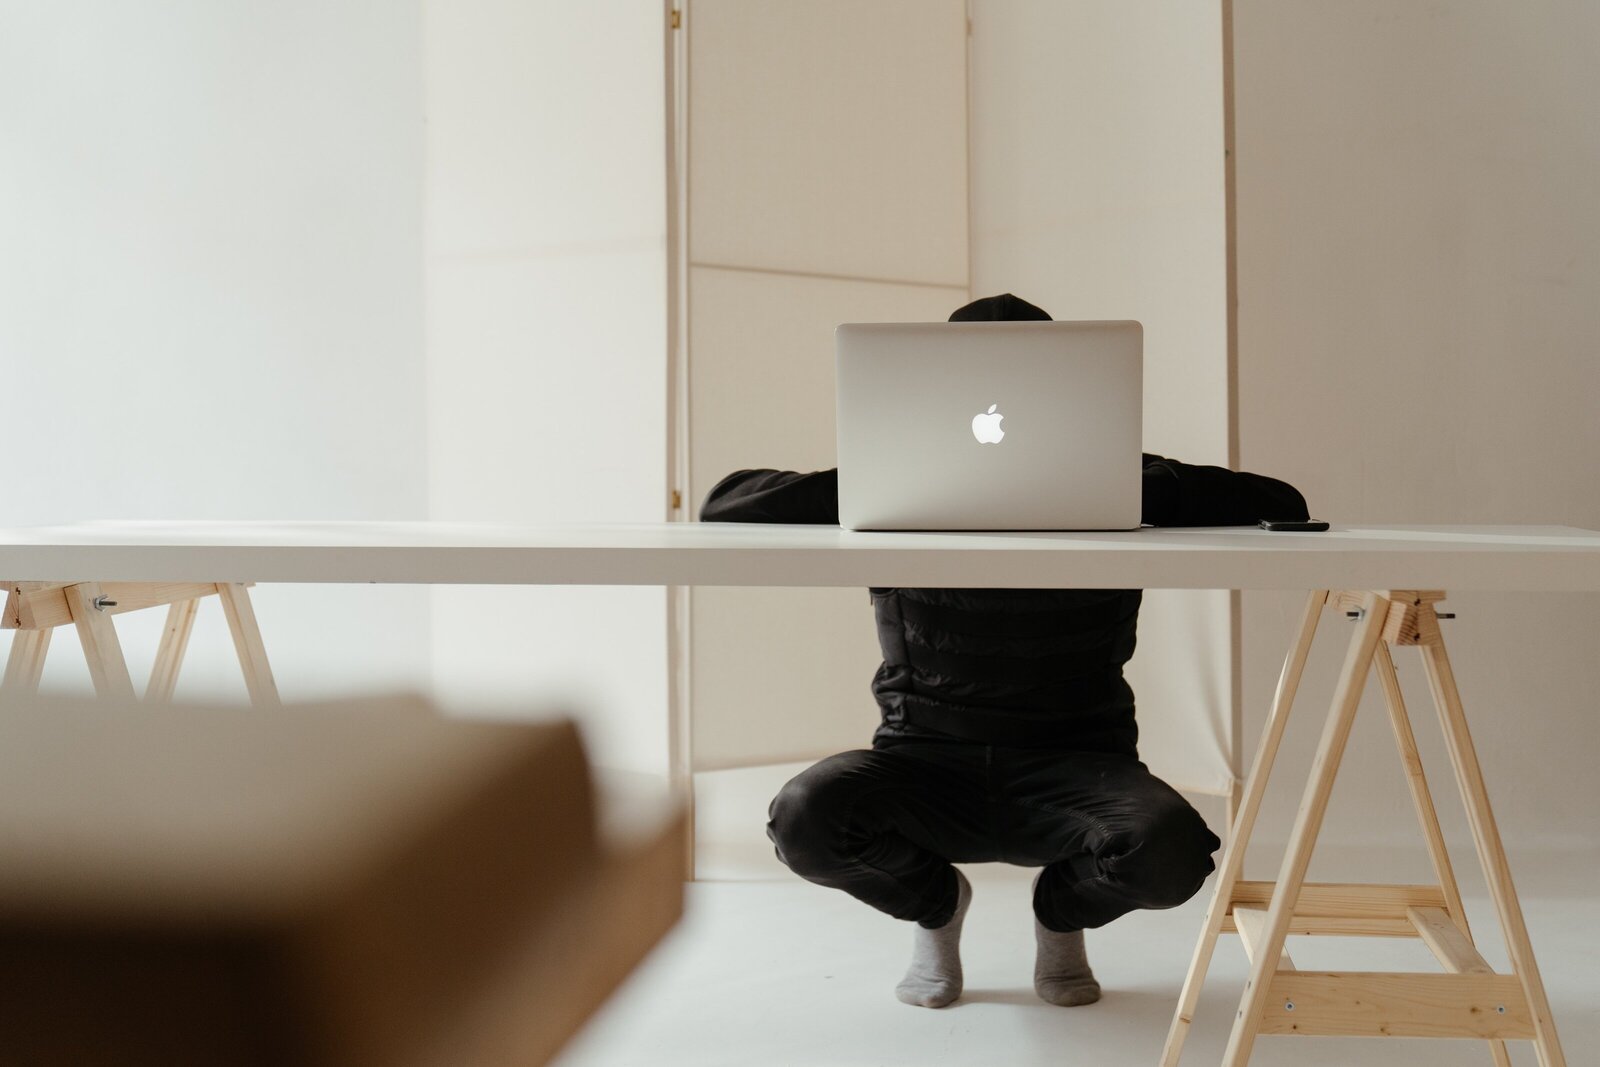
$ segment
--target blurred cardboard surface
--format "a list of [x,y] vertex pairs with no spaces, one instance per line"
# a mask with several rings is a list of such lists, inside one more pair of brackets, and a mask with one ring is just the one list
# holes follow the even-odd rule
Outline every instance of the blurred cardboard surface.
[[601,841],[591,780],[576,730],[567,720],[511,726],[441,718],[420,698],[399,697],[272,712],[35,700],[0,704],[0,1063],[442,1064],[540,1062],[555,1051],[682,911],[681,822],[667,803],[627,841]]

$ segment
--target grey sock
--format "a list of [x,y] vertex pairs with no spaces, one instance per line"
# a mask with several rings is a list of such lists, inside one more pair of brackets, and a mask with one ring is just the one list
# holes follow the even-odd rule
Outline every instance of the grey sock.
[[1061,1006],[1075,1006],[1093,1003],[1100,999],[1101,991],[1087,961],[1083,931],[1057,932],[1046,927],[1035,917],[1037,951],[1034,978],[1035,991],[1044,1001]]
[[952,918],[943,926],[931,929],[915,924],[913,954],[910,966],[895,991],[898,999],[907,1004],[928,1007],[943,1007],[955,1001],[962,991],[963,976],[959,952],[959,941],[962,923],[971,899],[971,884],[957,869],[958,899]]

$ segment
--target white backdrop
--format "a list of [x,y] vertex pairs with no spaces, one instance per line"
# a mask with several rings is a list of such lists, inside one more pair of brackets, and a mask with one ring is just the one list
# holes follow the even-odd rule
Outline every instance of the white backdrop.
[[[368,0],[0,3],[0,358],[8,460],[0,522],[11,525],[99,518],[572,519],[658,521],[665,516],[665,106],[662,6],[653,0],[593,5]],[[665,761],[665,608],[662,590],[449,590],[277,586],[255,590],[261,624],[284,697],[431,684],[445,705],[517,714],[569,711],[582,715],[596,761],[661,771]],[[203,607],[177,696],[242,700],[245,695],[219,609]],[[136,678],[148,670],[165,613],[147,612],[117,619]],[[44,678],[48,688],[88,688],[71,630],[58,634]]]
[[[0,522],[10,525],[116,518],[415,519],[426,512],[423,377],[421,38],[416,5],[335,0],[33,3],[0,1],[0,397],[5,413],[5,475],[0,480]],[[427,596],[421,588],[258,588],[255,601],[284,697],[428,683]],[[178,696],[246,698],[220,609],[213,601],[201,608]],[[148,670],[166,613],[157,610],[117,619],[136,680]],[[70,627],[55,637],[44,678],[46,688],[88,688],[87,673]]]
[[[426,17],[428,391],[430,517],[451,520],[660,522],[666,519],[666,210],[664,16],[660,0],[610,0],[603,4],[530,4],[514,0],[427,0]],[[518,715],[555,708],[580,715],[593,760],[613,767],[664,772],[667,734],[666,599],[662,588],[495,588],[434,590],[432,618],[438,697],[448,706]]]

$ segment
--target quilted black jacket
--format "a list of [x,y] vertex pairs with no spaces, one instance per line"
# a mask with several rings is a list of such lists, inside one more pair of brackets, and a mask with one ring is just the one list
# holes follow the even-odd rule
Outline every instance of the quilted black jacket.
[[[907,739],[1137,753],[1134,695],[1122,672],[1134,651],[1141,590],[1068,590],[875,588],[871,591],[883,661],[871,684],[882,716],[873,744],[881,748]],[[1254,525],[1261,519],[1304,519],[1309,516],[1302,493],[1282,480],[1213,466],[1192,465],[1146,453],[1143,468],[1143,522],[1156,526]],[[837,471],[739,470],[713,486],[701,508],[702,522],[837,524]]]

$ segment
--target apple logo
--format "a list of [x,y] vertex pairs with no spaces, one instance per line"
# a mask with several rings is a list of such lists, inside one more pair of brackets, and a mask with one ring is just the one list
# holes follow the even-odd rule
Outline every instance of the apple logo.
[[1005,416],[996,413],[997,404],[992,404],[986,413],[982,413],[975,416],[972,421],[972,431],[976,439],[981,443],[999,443],[1003,438],[1006,432],[998,425]]

